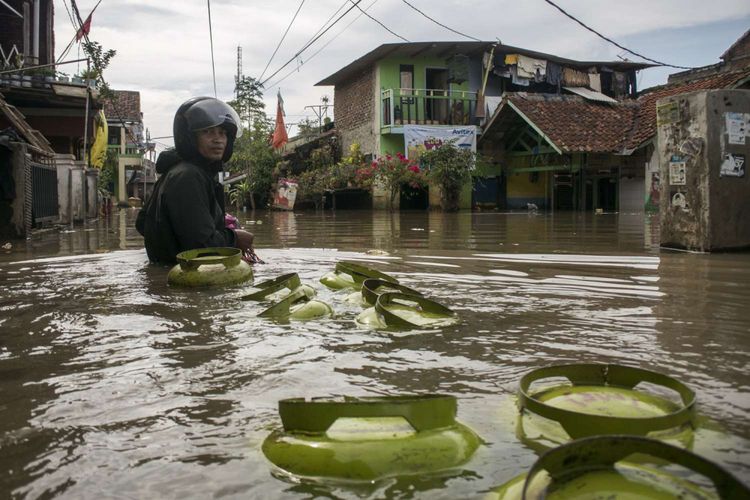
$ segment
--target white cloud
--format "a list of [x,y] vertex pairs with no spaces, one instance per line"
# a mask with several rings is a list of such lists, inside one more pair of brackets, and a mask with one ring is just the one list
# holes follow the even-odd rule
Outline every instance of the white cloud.
[[[165,0],[156,4],[150,0],[104,0],[94,15],[90,37],[118,51],[105,75],[115,89],[140,90],[145,123],[154,136],[171,135],[172,116],[179,104],[192,95],[213,95],[210,45],[206,2]],[[424,12],[454,29],[484,40],[500,39],[503,43],[537,50],[575,59],[615,59],[621,51],[586,31],[542,0],[513,1],[509,0],[408,0]],[[259,76],[299,5],[299,0],[278,0],[274,2],[249,2],[238,0],[215,0],[211,2],[217,89],[218,97],[228,100],[232,97],[236,67],[236,47],[242,45],[244,75]],[[558,4],[583,21],[615,40],[661,30],[689,27],[750,17],[750,3],[743,0],[721,0],[710,2],[699,0],[633,0],[624,4],[591,0],[557,0]],[[320,53],[310,60],[311,55],[350,22],[359,12],[355,9],[299,58],[304,64],[279,86],[285,99],[288,121],[298,121],[300,115],[312,116],[306,105],[319,104],[321,95],[332,95],[332,88],[314,87],[315,83],[383,43],[400,41],[364,15]],[[435,25],[398,0],[376,0],[368,12],[397,33],[412,41],[464,39]],[[340,0],[307,0],[266,75],[270,75],[297,52],[344,2]],[[55,1],[57,51],[63,49],[74,33],[62,2]],[[669,47],[643,46],[632,48],[645,54],[669,54]],[[268,113],[274,112],[276,87],[266,89],[266,104]],[[702,65],[716,62],[723,49],[719,48],[714,60],[680,60],[677,64]],[[78,0],[81,15],[85,17],[97,0]],[[295,61],[278,74],[274,80],[297,68]],[[363,9],[374,0],[361,0]]]

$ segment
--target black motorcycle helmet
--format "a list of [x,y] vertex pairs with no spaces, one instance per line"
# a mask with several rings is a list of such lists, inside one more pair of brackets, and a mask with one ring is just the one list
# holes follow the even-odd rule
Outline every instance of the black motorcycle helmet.
[[180,156],[185,159],[195,159],[200,157],[197,148],[195,132],[199,130],[221,125],[226,131],[228,139],[222,162],[228,161],[232,157],[234,140],[242,134],[241,120],[235,110],[227,104],[215,98],[204,97],[194,97],[185,102],[179,107],[174,119],[173,129],[175,148]]

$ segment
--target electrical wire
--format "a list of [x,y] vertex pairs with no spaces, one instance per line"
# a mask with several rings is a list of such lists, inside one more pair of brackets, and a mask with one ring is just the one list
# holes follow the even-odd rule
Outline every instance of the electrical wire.
[[356,0],[356,3],[350,7],[340,16],[331,24],[320,33],[316,36],[301,49],[290,59],[265,80],[260,84],[263,86],[276,75],[292,62],[316,41],[321,37],[336,24],[345,16],[352,10],[357,7],[358,4],[362,2],[362,0]]
[[210,39],[211,56],[212,66],[213,80],[214,94],[215,98],[217,97],[216,82],[215,64],[214,57],[214,52],[212,30],[211,13],[210,0],[207,0],[208,15],[208,19]]
[[260,76],[257,80],[262,80],[264,75],[276,54],[289,31],[292,25],[296,19],[301,9],[305,2],[305,0],[302,0],[293,17],[281,38],[269,60]]
[[341,10],[349,4],[349,0],[344,0],[342,4],[315,33],[310,38],[305,44],[306,45],[311,42],[313,38],[314,38],[324,29],[328,26],[328,25]]
[[693,67],[674,65],[658,61],[645,56],[629,49],[623,46],[588,26],[572,15],[550,0],[543,0],[547,3],[554,7],[567,17],[574,21],[581,26],[604,40],[625,51],[647,61],[652,62],[661,66],[670,67],[678,69],[696,69]]
[[[369,14],[364,11],[361,7],[357,6],[357,7],[362,13],[385,29],[387,31],[405,42],[409,43],[410,41],[402,36],[396,33],[386,26],[381,22]],[[354,0],[348,0],[353,3],[354,3]]]
[[402,0],[403,4],[404,3],[420,14],[434,23],[454,33],[472,40],[475,41],[480,42],[481,40],[472,36],[463,33],[449,27],[441,23],[429,16],[406,0]]
[[[348,24],[340,31],[333,37],[309,57],[306,62],[308,62],[312,59],[329,45],[344,32],[355,22],[364,14],[360,13],[359,15]],[[275,82],[267,87],[269,89],[274,88],[283,81],[299,70],[299,68],[296,68],[291,71]],[[378,0],[374,0],[371,4],[365,8],[365,11],[370,9]],[[300,66],[305,65],[304,61]]]

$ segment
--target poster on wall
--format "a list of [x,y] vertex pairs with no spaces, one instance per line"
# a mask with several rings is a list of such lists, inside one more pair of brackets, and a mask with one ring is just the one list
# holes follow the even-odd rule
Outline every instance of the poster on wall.
[[469,149],[473,152],[476,152],[476,126],[470,126],[450,127],[432,126],[404,125],[404,134],[406,157],[411,160],[418,160],[422,152],[430,150],[439,147],[443,144],[452,142],[456,147]]
[[725,119],[728,138],[728,143],[734,145],[745,145],[745,138],[750,132],[750,114],[746,113],[728,112],[725,115]]
[[724,156],[722,164],[720,168],[720,177],[728,176],[731,177],[744,177],[745,173],[745,157],[744,155],[728,153]]
[[676,161],[673,159],[669,164],[669,181],[670,185],[686,185],[686,161]]

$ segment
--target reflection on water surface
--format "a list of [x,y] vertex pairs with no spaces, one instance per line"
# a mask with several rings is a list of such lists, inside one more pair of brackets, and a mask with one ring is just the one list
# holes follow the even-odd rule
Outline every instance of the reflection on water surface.
[[[149,266],[132,223],[134,213],[124,210],[119,216],[70,233],[50,230],[0,256],[0,491],[22,497],[56,496],[99,498],[102,492],[124,497],[370,497],[476,498],[531,466],[537,454],[517,438],[513,396],[520,377],[532,368],[561,362],[615,362],[666,372],[697,390],[700,413],[719,423],[696,433],[692,449],[719,462],[744,479],[750,478],[750,335],[750,254],[699,255],[658,251],[651,222],[638,216],[562,214],[430,213],[257,213],[243,221],[254,233],[266,265],[256,266],[256,282],[294,270],[334,307],[337,317],[319,322],[278,324],[255,317],[265,305],[240,301],[241,289],[186,291],[166,287],[166,269]],[[333,395],[388,395],[430,392],[450,393],[459,399],[459,418],[487,442],[463,468],[438,475],[396,478],[365,486],[297,482],[273,470],[260,452],[261,441],[280,424],[275,405],[280,398]],[[459,312],[461,322],[437,331],[398,334],[360,329],[353,322],[361,308],[342,299],[349,293],[328,291],[316,281],[340,259],[360,259]]]

